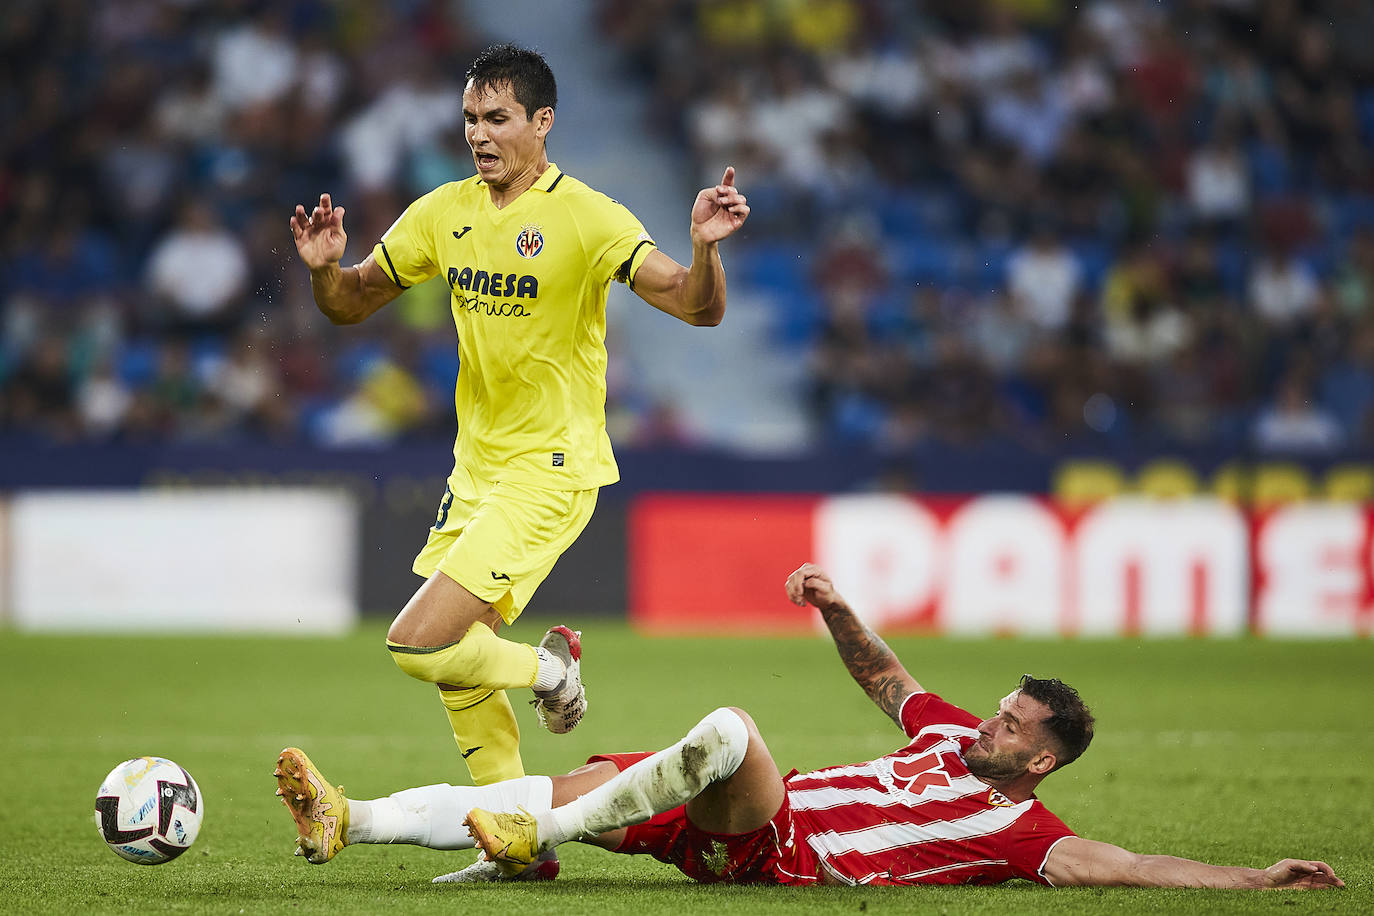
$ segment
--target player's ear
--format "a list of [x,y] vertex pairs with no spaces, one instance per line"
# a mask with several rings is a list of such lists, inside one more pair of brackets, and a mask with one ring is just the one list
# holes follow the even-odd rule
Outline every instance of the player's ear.
[[1045,748],[1040,751],[1030,762],[1027,767],[1028,772],[1034,775],[1042,776],[1053,770],[1057,763],[1057,759],[1052,750]]
[[536,135],[539,139],[544,139],[554,123],[554,108],[546,106],[537,110],[534,116]]

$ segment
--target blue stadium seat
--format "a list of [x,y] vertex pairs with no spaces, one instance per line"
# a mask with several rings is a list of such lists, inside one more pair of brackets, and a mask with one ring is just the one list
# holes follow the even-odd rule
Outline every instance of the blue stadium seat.
[[1374,87],[1369,87],[1360,92],[1356,104],[1362,133],[1366,144],[1374,145]]
[[424,383],[437,390],[449,390],[453,388],[459,367],[459,359],[456,346],[452,341],[442,343],[435,341],[425,347],[420,358],[420,369]]
[[1336,247],[1323,239],[1303,247],[1297,254],[1298,259],[1313,271],[1317,277],[1323,280],[1329,280],[1335,272],[1339,252]]
[[226,345],[224,340],[217,336],[200,336],[193,341],[190,348],[190,358],[193,376],[203,381],[209,378],[210,374],[223,362],[226,352]]
[[763,244],[752,244],[729,255],[727,269],[734,278],[747,285],[785,292],[793,291],[809,284],[809,252],[804,246],[786,241]]
[[948,189],[925,187],[913,190],[894,190],[885,188],[871,198],[866,206],[877,217],[883,236],[895,240],[911,240],[951,235],[958,231],[961,218],[961,205],[959,196]]
[[156,375],[159,353],[159,348],[156,342],[148,339],[140,339],[127,342],[119,353],[117,367],[118,376],[127,385],[137,388],[148,384]]
[[1083,285],[1086,290],[1095,293],[1100,289],[1106,275],[1116,257],[1116,252],[1111,245],[1101,239],[1083,238],[1070,241],[1069,246],[1077,257],[1083,272]]
[[1374,195],[1339,195],[1332,201],[1333,215],[1333,224],[1331,228],[1337,239],[1343,241],[1356,231],[1362,229],[1374,229]]
[[819,297],[809,289],[795,289],[787,291],[773,289],[768,291],[766,298],[772,309],[772,334],[780,342],[790,345],[804,344],[814,339],[822,321],[823,308]]
[[1246,153],[1254,187],[1259,197],[1263,198],[1276,196],[1289,192],[1292,187],[1292,174],[1284,151],[1276,147],[1261,141],[1256,141],[1249,144]]
[[1224,288],[1228,295],[1239,300],[1244,297],[1248,281],[1250,254],[1246,244],[1237,239],[1220,239],[1216,245],[1217,266]]
[[879,222],[880,228],[884,236],[895,239],[918,238],[928,235],[927,220],[922,208],[921,196],[913,192],[889,192],[880,194],[872,201],[872,209]]
[[974,288],[982,293],[1003,288],[1006,284],[1007,265],[1015,246],[1009,241],[985,241],[977,244],[973,252],[973,263],[971,267]]
[[921,285],[928,284],[951,286],[960,282],[966,274],[965,267],[969,260],[968,251],[959,243],[948,238],[928,237],[919,239],[905,238],[892,242],[889,246],[889,260],[895,278],[906,283]]
[[336,371],[338,378],[351,382],[358,382],[377,360],[385,358],[386,354],[385,347],[382,341],[377,339],[367,339],[353,343],[340,351],[336,359]]
[[878,436],[887,420],[888,410],[881,403],[858,393],[849,393],[842,396],[832,411],[829,424],[831,435],[840,442],[871,442]]

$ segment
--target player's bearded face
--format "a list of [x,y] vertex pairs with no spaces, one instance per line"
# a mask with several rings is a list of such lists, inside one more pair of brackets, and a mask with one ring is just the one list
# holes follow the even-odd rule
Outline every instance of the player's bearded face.
[[1038,751],[1026,749],[1004,750],[988,750],[976,742],[965,755],[965,762],[970,772],[975,776],[986,781],[1015,778],[1025,772],[1030,761],[1037,755]]
[[466,141],[471,149],[478,174],[490,185],[499,189],[541,172],[544,154],[544,138],[552,121],[552,109],[542,109],[532,118],[528,116],[523,105],[515,99],[509,84],[476,88],[470,84],[463,94],[463,108]]
[[983,780],[997,780],[1014,778],[1026,772],[1027,766],[1045,750],[1040,732],[1040,723],[1049,711],[1041,704],[1022,696],[1019,691],[1014,691],[1000,702],[998,714],[982,723],[979,728],[979,739],[964,753],[964,760],[972,774]]

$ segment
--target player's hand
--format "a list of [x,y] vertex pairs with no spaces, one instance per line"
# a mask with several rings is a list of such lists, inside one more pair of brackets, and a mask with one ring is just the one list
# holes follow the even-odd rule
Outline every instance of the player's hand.
[[320,196],[319,203],[311,213],[307,214],[304,207],[298,204],[290,222],[297,250],[302,261],[312,270],[338,262],[344,255],[347,239],[343,226],[344,207],[332,207],[331,196],[326,192]]
[[1345,887],[1344,882],[1334,874],[1334,870],[1328,864],[1318,861],[1285,859],[1265,869],[1262,880],[1265,887],[1274,889],[1287,888],[1306,889],[1328,887]]
[[714,243],[726,238],[743,224],[749,213],[747,198],[734,186],[735,172],[734,167],[726,167],[720,184],[712,188],[703,189],[698,193],[692,209],[690,231],[693,242]]
[[786,581],[785,588],[788,598],[796,605],[803,606],[808,603],[818,608],[830,606],[842,600],[826,572],[814,563],[806,563],[790,574]]

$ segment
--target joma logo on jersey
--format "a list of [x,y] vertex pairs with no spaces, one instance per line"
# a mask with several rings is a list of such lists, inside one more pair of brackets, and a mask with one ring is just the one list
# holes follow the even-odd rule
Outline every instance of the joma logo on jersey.
[[516,240],[517,251],[522,258],[531,259],[537,256],[542,250],[544,246],[544,240],[539,225],[526,225],[521,228]]
[[477,295],[523,298],[538,298],[538,280],[533,276],[510,273],[506,274],[497,273],[465,267],[461,269],[450,267],[447,273],[448,283],[451,289],[462,289],[467,292]]

